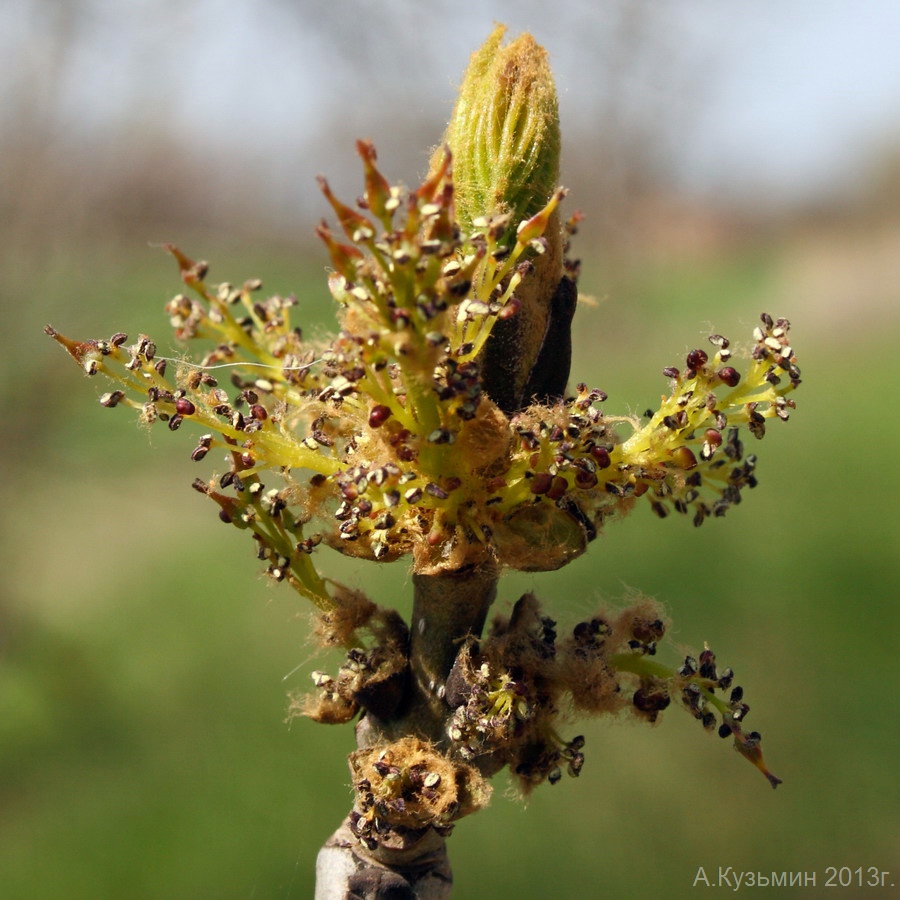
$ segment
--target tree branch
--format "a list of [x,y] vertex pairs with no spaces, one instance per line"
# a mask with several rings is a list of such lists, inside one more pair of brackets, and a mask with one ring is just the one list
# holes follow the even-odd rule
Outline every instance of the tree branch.
[[[449,573],[413,576],[414,592],[410,652],[410,677],[407,695],[394,718],[385,721],[366,712],[356,729],[357,743],[360,748],[389,743],[409,734],[419,735],[438,745],[446,743],[446,724],[451,711],[443,699],[446,681],[462,643],[470,635],[480,636],[490,607],[495,597],[499,571],[494,564],[484,564]],[[316,900],[400,900],[407,897],[422,900],[444,900],[450,896],[452,874],[443,836],[430,827],[418,832],[391,833],[389,839],[368,851],[352,832],[348,818],[328,840],[318,855]]]

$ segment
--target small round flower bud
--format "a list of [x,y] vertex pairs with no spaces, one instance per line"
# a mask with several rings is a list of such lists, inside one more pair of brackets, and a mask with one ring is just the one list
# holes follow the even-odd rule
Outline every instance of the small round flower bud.
[[740,373],[733,367],[729,366],[725,366],[718,371],[718,376],[721,380],[723,382],[730,387],[735,387],[740,381]]
[[553,482],[553,476],[548,473],[538,473],[530,480],[530,488],[533,494],[546,494],[549,490]]
[[548,498],[554,500],[559,500],[565,493],[568,488],[568,484],[565,478],[559,475],[553,477],[553,479],[547,494]]
[[700,349],[694,349],[687,354],[686,360],[688,368],[689,368],[695,371],[700,369],[708,360],[708,356],[706,352]]
[[387,405],[377,404],[371,408],[368,420],[369,427],[377,428],[384,424],[391,415],[391,410]]
[[591,447],[591,455],[595,462],[598,468],[604,469],[609,467],[611,463],[611,460],[609,452],[606,448],[598,446]]
[[672,453],[672,460],[675,465],[686,470],[696,468],[697,464],[697,460],[692,450],[684,445],[675,449]]

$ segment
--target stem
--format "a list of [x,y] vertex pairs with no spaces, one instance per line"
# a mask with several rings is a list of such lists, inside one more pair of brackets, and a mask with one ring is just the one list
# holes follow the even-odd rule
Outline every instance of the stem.
[[326,841],[317,858],[315,900],[381,900],[388,897],[404,900],[449,900],[452,888],[452,875],[444,839],[430,829],[424,838],[405,851],[399,851],[391,862],[379,862],[364,851],[345,820],[337,831]]
[[367,713],[357,726],[357,744],[361,747],[390,742],[409,734],[416,734],[439,745],[446,743],[445,727],[451,711],[443,700],[444,686],[463,641],[470,635],[480,636],[491,604],[495,598],[499,573],[494,563],[482,563],[451,572],[429,575],[413,574],[414,596],[410,645],[410,681],[407,695],[393,720],[384,720]]
[[[415,574],[410,653],[410,679],[408,693],[395,718],[385,721],[367,713],[357,726],[357,743],[360,748],[393,741],[405,735],[418,734],[440,745],[446,741],[446,726],[451,710],[443,700],[444,686],[463,641],[470,635],[480,636],[498,584],[498,567],[491,562],[435,575]],[[318,858],[315,900],[377,900],[388,897],[428,900],[449,900],[452,883],[452,874],[443,837],[432,828],[397,835],[397,845],[382,844],[370,852],[361,845],[346,820],[321,849]]]
[[481,636],[488,610],[496,595],[498,572],[494,564],[484,564],[455,572],[432,575],[414,574],[414,600],[411,627],[410,663],[412,679],[409,707],[404,721],[405,733],[422,732],[437,744],[445,740],[444,725],[449,711],[443,700],[444,686],[463,641],[470,635]]

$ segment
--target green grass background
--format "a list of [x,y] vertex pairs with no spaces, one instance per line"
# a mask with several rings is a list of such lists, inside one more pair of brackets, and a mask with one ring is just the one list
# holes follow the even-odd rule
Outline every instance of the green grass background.
[[[309,670],[338,661],[313,657],[303,600],[262,582],[250,540],[217,522],[214,506],[188,487],[210,468],[190,461],[191,437],[160,429],[142,433],[127,410],[99,408],[100,384],[83,378],[40,330],[47,321],[76,338],[148,331],[165,347],[169,332],[161,304],[180,288],[173,265],[161,251],[105,246],[74,253],[62,248],[6,278],[8,324],[2,361],[5,487],[2,520],[3,585],[0,608],[0,898],[311,898],[315,853],[348,809],[351,729],[285,721],[287,691],[307,687]],[[726,517],[695,529],[681,517],[659,521],[645,508],[609,528],[581,559],[557,574],[509,577],[501,585],[501,606],[534,588],[562,627],[637,589],[660,599],[672,614],[675,645],[699,651],[707,640],[745,688],[750,726],[763,732],[767,761],[785,783],[774,792],[759,773],[680,710],[670,709],[655,728],[606,720],[572,723],[567,734],[585,733],[587,759],[581,777],[538,789],[526,805],[508,795],[501,776],[490,809],[459,823],[450,843],[459,898],[691,897],[697,871],[814,872],[821,891],[827,866],[877,866],[898,884],[897,641],[896,314],[849,329],[807,305],[799,314],[768,302],[780,263],[778,252],[753,250],[707,266],[658,267],[638,277],[626,299],[608,295],[578,312],[574,377],[607,390],[606,412],[642,411],[666,388],[659,369],[679,361],[710,329],[744,341],[761,310],[790,317],[804,379],[790,423],[775,423],[758,449],[760,486]],[[310,332],[330,325],[323,263],[198,242],[183,249],[213,259],[213,280],[262,276],[268,291],[299,291]],[[379,602],[409,608],[410,583],[407,567],[358,564],[322,552],[324,571],[365,589]],[[582,288],[603,295],[602,272],[587,272]],[[847,889],[840,896],[872,896],[872,889]]]

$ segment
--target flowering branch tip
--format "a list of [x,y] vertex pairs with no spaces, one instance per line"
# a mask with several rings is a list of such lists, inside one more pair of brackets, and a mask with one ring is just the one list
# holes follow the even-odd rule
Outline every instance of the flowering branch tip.
[[[358,751],[351,757],[356,802],[347,827],[362,846],[374,851],[414,834],[446,835],[457,819],[487,803],[490,775],[507,766],[525,793],[538,784],[580,774],[585,738],[560,736],[565,711],[632,716],[652,724],[674,703],[726,739],[776,786],[780,783],[763,762],[759,733],[742,730],[748,707],[730,669],[719,669],[710,648],[671,667],[656,657],[669,625],[658,605],[641,597],[617,612],[604,610],[562,632],[530,593],[481,633],[501,570],[552,571],[579,557],[607,526],[646,502],[661,519],[678,512],[697,525],[722,517],[757,485],[757,457],[744,446],[791,416],[801,375],[787,320],[762,313],[745,354],[719,333],[661,372],[669,385],[657,408],[637,417],[607,413],[607,393],[581,382],[570,388],[571,324],[577,305],[578,264],[567,256],[581,214],[561,223],[558,102],[546,52],[527,34],[503,47],[504,27],[498,26],[470,62],[450,124],[423,183],[412,191],[390,183],[379,168],[373,144],[358,140],[364,194],[354,206],[339,200],[324,177],[317,181],[338,225],[315,228],[332,263],[327,285],[335,301],[339,330],[327,341],[309,341],[298,321],[296,297],[262,294],[262,281],[210,284],[208,266],[167,243],[186,289],[164,307],[177,342],[204,348],[196,356],[161,355],[150,336],[71,341],[49,325],[44,329],[85,372],[110,381],[100,405],[132,409],[142,424],[190,434],[190,459],[219,461],[217,474],[194,479],[193,488],[213,502],[219,520],[247,532],[270,581],[285,582],[316,607],[319,641],[347,652],[337,675],[315,672],[313,696],[292,699],[291,713],[334,724],[360,716]],[[370,561],[412,560],[416,598],[413,627],[360,593],[323,577],[316,562],[323,548]]]

